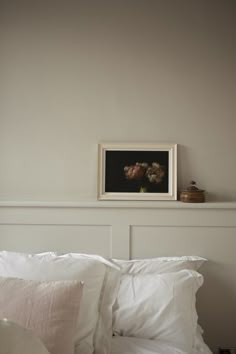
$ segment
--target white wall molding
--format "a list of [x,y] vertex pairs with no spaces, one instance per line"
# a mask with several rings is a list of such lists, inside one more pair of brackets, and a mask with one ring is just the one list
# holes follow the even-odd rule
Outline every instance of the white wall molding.
[[12,208],[16,207],[27,208],[90,208],[111,208],[146,209],[236,209],[236,202],[217,202],[195,203],[185,203],[178,201],[162,201],[158,202],[146,201],[83,201],[77,202],[55,201],[0,201],[0,208],[5,208],[7,207]]

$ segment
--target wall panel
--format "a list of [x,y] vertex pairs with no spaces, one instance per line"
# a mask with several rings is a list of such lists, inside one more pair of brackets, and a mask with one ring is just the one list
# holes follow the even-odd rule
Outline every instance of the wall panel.
[[91,225],[20,225],[14,224],[16,225],[0,225],[0,234],[1,236],[0,241],[1,249],[25,252],[36,252],[53,251],[65,253],[70,252],[86,253],[99,254],[105,257],[111,257],[111,226]]

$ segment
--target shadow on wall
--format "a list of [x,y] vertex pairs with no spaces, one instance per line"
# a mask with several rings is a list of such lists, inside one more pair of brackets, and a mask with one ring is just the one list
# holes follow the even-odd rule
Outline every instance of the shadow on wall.
[[[205,265],[203,265],[201,273],[204,275],[204,286],[199,291],[197,302],[197,307],[200,320],[200,324],[204,329],[204,338],[206,342],[214,352],[217,352],[218,347],[224,347],[235,346],[235,336],[234,332],[235,328],[236,310],[236,284],[231,282],[236,273],[236,265],[210,261]],[[222,338],[222,332],[224,332],[224,343],[216,343],[215,338]],[[231,328],[232,331],[225,332],[225,327],[227,324],[227,328]],[[234,308],[231,304],[235,304]]]

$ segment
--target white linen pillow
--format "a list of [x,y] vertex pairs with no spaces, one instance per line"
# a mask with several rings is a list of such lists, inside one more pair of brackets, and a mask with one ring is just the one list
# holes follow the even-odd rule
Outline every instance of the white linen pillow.
[[112,259],[113,263],[121,267],[121,273],[140,274],[148,274],[157,273],[155,274],[174,272],[184,269],[195,270],[197,271],[202,265],[203,263],[207,261],[206,259],[201,257],[195,256],[182,256],[180,257],[159,257],[147,259],[124,260],[116,259]]
[[3,251],[0,254],[0,276],[20,278],[28,280],[46,281],[67,280],[77,280],[84,281],[83,297],[81,303],[80,319],[76,339],[76,352],[83,354],[92,354],[94,351],[94,335],[99,315],[99,307],[101,291],[106,273],[106,266],[98,258],[87,255],[78,254],[74,255],[61,255],[59,256],[52,252],[40,254],[28,254]]
[[158,274],[138,274],[134,275],[128,274],[122,276],[120,287],[117,300],[114,306],[113,317],[113,330],[116,335],[162,340],[172,344],[181,350],[191,353],[193,347],[197,324],[197,313],[195,307],[195,296],[196,292],[203,282],[203,277],[195,271],[185,270],[177,272]]
[[3,318],[0,322],[0,341],[1,345],[0,350],[1,354],[49,354],[48,350],[45,347],[41,341],[32,331],[25,328],[13,322],[9,321]]
[[[199,271],[200,267],[208,260],[204,258],[197,256],[175,256],[173,257],[159,257],[147,259],[122,260],[118,259],[113,259],[112,262],[117,265],[121,267],[122,274],[158,274],[174,272],[186,269],[192,270]],[[197,331],[195,337],[195,341],[197,341]]]
[[[112,330],[112,308],[115,302],[119,288],[121,275],[120,271],[120,267],[112,263],[108,260],[100,256],[96,255],[87,255],[88,257],[96,260],[102,263],[106,268],[106,272],[101,292],[99,303],[99,314],[95,332],[94,337],[94,354],[110,354],[111,350],[111,343],[113,331]],[[72,257],[76,258],[81,256],[81,254],[71,253],[64,256]],[[80,352],[77,353],[80,354]]]
[[80,302],[82,295],[82,290],[83,286],[82,282],[74,280],[50,281],[39,281],[27,280],[16,278],[0,277],[0,318],[6,318],[24,327],[33,331],[42,341],[51,354],[74,354],[74,348],[76,332],[79,318]]
[[113,333],[112,324],[112,309],[117,297],[118,291],[119,290],[121,274],[119,270],[109,265],[107,269],[106,275],[101,293],[100,302],[99,313],[99,317],[95,333],[94,342],[95,354],[111,354],[112,337]]

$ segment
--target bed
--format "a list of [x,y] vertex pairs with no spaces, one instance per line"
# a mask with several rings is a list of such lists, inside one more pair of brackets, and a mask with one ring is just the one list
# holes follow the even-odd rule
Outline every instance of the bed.
[[1,354],[20,354],[19,347],[24,354],[170,354],[211,354],[210,350],[203,341],[201,328],[199,327],[197,311],[195,306],[197,290],[203,285],[203,277],[199,271],[206,259],[195,256],[169,257],[159,257],[148,259],[129,260],[109,259],[96,255],[74,253],[60,254],[49,252],[35,254],[0,251],[0,318],[2,322],[0,329],[0,337],[5,338],[1,348]]

